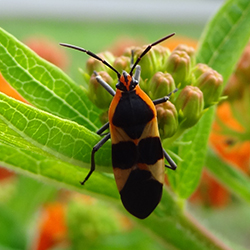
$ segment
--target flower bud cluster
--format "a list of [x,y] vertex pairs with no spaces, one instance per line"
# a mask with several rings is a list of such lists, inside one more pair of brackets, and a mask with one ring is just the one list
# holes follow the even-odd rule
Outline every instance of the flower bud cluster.
[[[219,102],[222,89],[223,78],[220,74],[206,65],[202,64],[196,64],[195,57],[195,50],[185,45],[178,45],[171,53],[168,48],[158,45],[153,47],[141,60],[139,64],[141,68],[140,86],[149,96],[152,100],[167,96],[177,88],[177,92],[171,94],[170,100],[165,103],[156,106],[160,134],[162,138],[170,138],[180,134],[197,123],[207,108]],[[114,90],[117,79],[116,74],[109,68],[93,58],[90,58],[87,63],[87,67],[85,75],[85,79],[89,79],[89,87],[87,93],[91,101],[97,106],[102,109],[107,110],[112,98],[112,97],[96,80],[92,74],[95,69],[101,76]],[[133,48],[127,48],[121,56],[115,58],[109,51],[98,55],[109,62],[119,73],[123,70],[129,72],[131,67],[131,62],[135,62],[146,47],[137,47]]]

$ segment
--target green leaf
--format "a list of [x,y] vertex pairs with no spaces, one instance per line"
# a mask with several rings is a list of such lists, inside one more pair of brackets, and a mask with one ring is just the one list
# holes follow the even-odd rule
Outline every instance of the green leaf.
[[[224,6],[220,10],[207,26],[202,37],[197,54],[197,61],[208,65],[219,72],[223,77],[226,82],[233,70],[243,50],[247,43],[250,36],[250,31],[249,27],[250,21],[250,2],[247,0],[231,0],[226,2]],[[195,126],[184,134],[182,141],[187,143],[182,144],[179,148],[179,154],[184,161],[178,162],[178,168],[175,174],[169,171],[169,179],[173,188],[181,198],[188,198],[194,191],[199,183],[202,167],[203,167],[207,150],[207,143],[214,115],[214,108],[210,108],[203,116],[196,126]]]
[[73,82],[65,73],[55,66],[40,57],[10,34],[0,28],[0,71],[4,77],[11,85],[15,89],[29,102],[38,108],[63,118],[71,120],[83,125],[93,131],[96,131],[100,125],[99,116],[99,111],[89,100],[82,89]]
[[[100,137],[74,122],[62,119],[15,100],[5,95],[0,93],[0,164],[16,171],[31,175],[36,178],[54,182],[69,186],[74,189],[78,188],[81,192],[83,189],[79,183],[85,178],[89,170],[92,146],[100,139]],[[88,190],[100,194],[105,194],[111,197],[117,197],[117,192],[114,181],[110,182],[110,177],[96,172],[84,186],[84,190]],[[96,155],[96,169],[111,173],[111,168],[110,157],[106,157],[110,154],[110,144],[108,141]],[[104,191],[103,186],[106,187]],[[88,169],[80,168],[84,167]]]
[[245,47],[249,40],[250,34],[249,26],[250,22],[250,2],[247,0],[228,0],[223,7],[219,10],[214,18],[213,18],[204,31],[202,36],[199,42],[200,44],[197,54],[197,61],[207,64],[220,73],[223,77],[225,86],[227,82],[229,77],[232,73]]
[[[34,220],[34,215],[39,207],[45,203],[49,201],[57,195],[58,189],[50,185],[47,185],[43,183],[28,177],[24,175],[20,175],[16,181],[14,191],[7,201],[3,204],[10,209],[12,214],[17,218],[20,224],[26,225],[32,221],[30,220]],[[34,199],[30,199],[31,196]]]
[[[225,4],[210,22],[207,26],[202,36],[199,48],[197,54],[197,61],[208,65],[219,72],[224,78],[225,84],[233,70],[243,50],[247,43],[250,36],[250,31],[249,27],[250,21],[250,0],[228,0]],[[207,143],[214,115],[214,108],[210,108],[208,112],[205,113],[197,125],[185,133],[182,139],[183,142],[191,142],[191,143],[182,144],[179,148],[179,154],[184,161],[178,162],[178,168],[175,174],[169,171],[169,179],[173,188],[181,198],[188,198],[194,191],[199,183],[202,167],[203,167],[207,150]]]
[[25,249],[26,249],[27,245],[27,241],[25,233],[23,230],[22,226],[19,222],[18,218],[16,218],[8,208],[0,204],[0,222],[1,220],[0,227],[0,249],[6,250]]
[[[18,169],[33,176],[73,189],[80,191],[84,190],[116,200],[118,195],[113,178],[95,171],[83,188],[78,184],[78,180],[82,180],[89,170],[77,166],[89,166],[91,148],[100,138],[76,123],[64,120],[55,116],[71,119],[69,115],[60,115],[58,109],[55,113],[51,104],[51,112],[47,106],[45,98],[39,107],[54,114],[50,115],[35,108],[19,103],[1,94],[0,113],[1,117],[0,144],[0,163],[9,168]],[[199,249],[224,249],[214,244],[213,240],[185,217],[179,205],[170,193],[164,189],[162,201],[150,217],[138,222],[149,231],[168,249],[186,249],[188,245],[192,250]],[[169,171],[171,184],[180,197],[185,198],[194,190],[198,182],[205,156],[208,137],[213,117],[214,109],[210,109],[202,118],[200,122],[182,138],[183,142],[192,142],[191,146],[183,144],[179,149],[180,157],[185,160],[179,163],[179,168],[176,173]],[[27,52],[29,56],[34,59],[34,54],[21,47],[15,39],[2,31],[0,39],[5,41],[5,45],[0,47],[0,55],[5,57],[6,61],[15,67],[17,72],[17,85],[21,83],[20,79],[24,76],[24,82],[28,83],[24,65],[20,67],[22,61],[27,61],[26,57],[16,53],[11,56],[6,57],[10,51],[15,51],[9,46],[8,42],[19,51]],[[97,165],[102,166],[110,166],[110,144],[108,143],[97,154]],[[58,91],[58,86],[49,88],[47,83],[39,84],[43,79],[40,75],[42,71],[38,74],[41,78],[35,79],[35,88],[42,87],[46,94]],[[13,82],[12,75],[8,73],[9,67],[1,61],[5,76]],[[38,102],[38,97],[31,91],[26,95]],[[232,53],[223,50],[221,46],[216,49],[222,53]],[[22,58],[21,62],[17,63],[8,62],[16,59]],[[233,62],[226,62],[224,67],[230,67]],[[27,67],[28,76],[32,74],[31,68]],[[214,28],[220,26],[218,15],[217,22]],[[61,71],[55,70],[56,74],[61,75]],[[198,59],[206,63],[206,59]],[[31,82],[34,76],[34,71],[31,78]],[[225,13],[228,9],[223,7]],[[238,54],[240,50],[233,51]],[[46,66],[41,62],[42,68]],[[240,22],[239,30],[243,23]],[[21,84],[20,90],[24,89]],[[90,116],[89,120],[94,121]],[[236,3],[242,1],[232,1]],[[58,93],[54,96],[59,97]]]
[[[4,137],[0,136],[0,165],[16,171],[17,172],[30,176],[36,179],[45,181],[58,186],[76,190],[79,192],[91,192],[95,196],[96,194],[101,195],[105,195],[111,198],[118,198],[118,194],[115,183],[112,177],[98,172],[95,172],[84,186],[81,186],[79,182],[85,178],[89,170],[82,168],[60,160],[27,142],[21,140],[17,137],[21,141],[19,142],[14,141],[12,142],[4,141]],[[8,133],[8,128],[1,125],[1,130],[4,133]]]
[[208,152],[206,160],[205,165],[214,176],[221,182],[231,191],[236,195],[241,198],[250,203],[250,178],[244,174],[244,173],[232,166],[221,160],[212,149],[209,149]]
[[169,179],[173,187],[177,193],[182,198],[188,198],[192,193],[195,189],[198,184],[200,179],[201,171],[204,161],[204,157],[206,154],[206,146],[208,138],[211,128],[211,124],[213,120],[213,108],[210,108],[204,116],[201,119],[196,126],[191,129],[183,136],[182,141],[187,143],[179,147],[179,154],[183,160],[178,163],[178,167],[175,174],[171,172],[173,171],[168,171]]
[[[3,140],[7,140],[10,142],[14,140],[18,143],[20,139],[32,145],[42,149],[44,151],[64,161],[83,167],[89,168],[92,148],[100,139],[100,137],[82,126],[74,122],[62,119],[35,108],[31,106],[15,100],[1,93],[0,94],[0,120],[6,124],[6,129],[14,131],[9,135],[3,132]],[[110,146],[107,142],[99,154],[97,154],[96,160],[97,166],[111,166],[110,159],[105,156],[110,155]],[[15,132],[15,137],[19,136],[19,138],[13,138],[13,132]]]

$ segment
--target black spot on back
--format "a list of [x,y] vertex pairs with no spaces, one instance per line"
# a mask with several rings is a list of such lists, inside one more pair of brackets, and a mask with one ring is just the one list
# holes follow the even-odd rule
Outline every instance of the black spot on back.
[[146,137],[148,138],[141,139],[138,145],[138,150],[139,158],[138,163],[144,163],[148,165],[151,165],[155,164],[158,160],[163,158],[163,150],[161,142],[159,137]]
[[116,144],[112,144],[112,164],[114,168],[128,169],[132,167],[136,162],[138,157],[137,146],[131,141],[122,141]]
[[122,128],[131,139],[139,139],[147,123],[153,119],[154,115],[153,110],[137,95],[135,91],[130,92],[123,92],[120,100],[116,108],[112,121],[115,126]]

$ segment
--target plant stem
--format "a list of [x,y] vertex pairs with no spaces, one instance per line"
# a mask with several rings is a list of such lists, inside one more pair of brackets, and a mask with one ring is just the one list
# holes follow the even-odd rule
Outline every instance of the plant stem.
[[163,143],[164,148],[168,148],[172,145],[173,145],[174,142],[183,134],[185,130],[180,128],[179,128],[177,132],[171,137],[164,140]]
[[160,242],[164,245],[166,249],[185,250],[233,250],[227,246],[221,240],[216,237],[202,225],[191,215],[185,211],[185,205],[180,201],[176,201],[169,191],[170,190],[164,189],[162,200],[158,206],[153,214],[146,219],[138,221],[148,233],[149,230],[151,234],[156,240]]
[[198,238],[205,243],[207,244],[210,249],[217,250],[233,250],[223,242],[214,235],[206,228],[195,219],[191,214],[186,211],[185,211],[183,215],[183,221],[182,219],[183,224],[190,228],[196,236]]

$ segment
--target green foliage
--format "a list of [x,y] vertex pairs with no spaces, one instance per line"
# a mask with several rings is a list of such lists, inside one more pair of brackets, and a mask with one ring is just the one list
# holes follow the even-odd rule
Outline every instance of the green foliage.
[[[0,164],[6,167],[60,187],[64,187],[81,192],[89,192],[93,195],[100,196],[116,204],[118,200],[118,194],[113,177],[103,172],[111,173],[110,148],[109,141],[99,150],[96,156],[97,170],[83,188],[77,182],[84,179],[90,166],[90,157],[91,149],[100,138],[94,133],[100,125],[99,118],[100,112],[88,99],[82,90],[67,76],[60,70],[51,64],[40,58],[27,47],[5,31],[0,28],[0,72],[9,83],[28,101],[35,107],[21,103],[1,93],[0,98]],[[162,201],[150,217],[138,223],[152,233],[152,237],[161,240],[163,246],[167,249],[190,249],[194,250],[225,249],[222,244],[215,242],[204,232],[197,228],[190,218],[183,213],[183,201],[193,193],[199,182],[202,168],[206,159],[208,137],[210,132],[214,114],[214,108],[210,108],[203,116],[197,125],[189,130],[183,136],[176,146],[176,151],[181,159],[178,163],[178,168],[175,172],[168,171],[170,182],[174,195],[165,188]],[[228,0],[207,26],[201,39],[197,57],[198,62],[204,63],[217,70],[223,77],[226,83],[240,56],[250,36],[250,0]],[[7,246],[14,248],[24,249],[27,244],[24,233],[18,224],[21,220],[15,211],[16,220],[10,216],[11,211],[7,211],[5,206],[0,206],[1,223],[0,228],[0,242]],[[208,166],[223,182],[228,182],[232,191],[249,202],[249,187],[248,180],[236,171],[224,164],[219,175],[213,167],[218,161],[213,154],[212,161],[207,160]],[[4,228],[11,229],[12,236],[18,236],[15,246],[11,244]],[[46,201],[54,190],[49,188],[47,193],[40,201]],[[30,189],[37,192],[44,187],[40,182],[36,188]],[[29,207],[30,214],[34,211],[38,204]],[[32,196],[31,192],[27,197],[27,204]],[[165,140],[164,145],[169,144],[170,140]],[[242,180],[247,185],[241,185]],[[12,206],[15,207],[12,199]],[[28,217],[27,213],[24,218]]]
[[40,109],[63,118],[74,121],[82,125],[91,130],[95,131],[100,126],[98,109],[94,107],[87,97],[83,92],[80,87],[75,84],[63,71],[38,56],[26,46],[18,41],[16,38],[2,30],[1,30],[0,34],[1,48],[0,46],[1,64],[1,73],[10,84],[29,102]]
[[[231,0],[226,2],[206,27],[202,36],[197,54],[197,61],[203,63],[207,64],[212,68],[218,71],[223,77],[225,85],[250,37],[250,32],[249,28],[250,20],[250,2],[245,0]],[[192,128],[183,136],[182,141],[185,142],[192,142],[191,144],[187,143],[182,144],[179,148],[178,153],[183,160],[178,165],[177,173],[169,173],[171,176],[171,182],[174,188],[181,198],[187,198],[194,192],[199,182],[202,168],[204,164],[207,148],[208,137],[210,132],[214,114],[214,108],[210,108],[202,117],[198,124]]]

